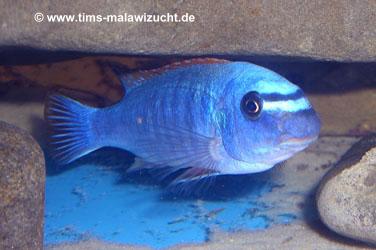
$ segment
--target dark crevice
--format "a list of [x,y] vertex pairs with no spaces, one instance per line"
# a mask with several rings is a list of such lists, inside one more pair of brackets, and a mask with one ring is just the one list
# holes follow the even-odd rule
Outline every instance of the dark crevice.
[[[352,62],[352,63],[328,61],[319,61],[306,58],[295,57],[269,56],[264,55],[258,56],[204,55],[203,57],[215,57],[227,59],[235,61],[248,61],[270,69],[282,75],[292,82],[300,86],[306,93],[334,93],[345,92],[367,88],[372,88],[376,87],[376,62]],[[35,49],[24,47],[0,47],[0,65],[13,66],[19,65],[42,64],[46,64],[68,60],[77,59],[81,57],[92,56],[115,56],[114,54],[98,53],[89,53],[70,51],[51,51]],[[158,67],[174,60],[190,58],[191,56],[165,56],[152,55],[152,60],[141,64],[140,69],[150,69]],[[125,55],[123,56],[142,57],[147,56]]]

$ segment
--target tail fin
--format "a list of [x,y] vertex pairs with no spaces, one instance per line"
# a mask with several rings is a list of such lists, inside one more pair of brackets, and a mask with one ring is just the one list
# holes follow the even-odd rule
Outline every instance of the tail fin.
[[45,118],[47,121],[50,128],[50,140],[52,151],[52,156],[61,164],[67,164],[95,150],[101,146],[96,145],[96,140],[94,132],[91,128],[93,117],[97,109],[81,104],[74,100],[57,94],[53,94],[48,97],[45,108]]

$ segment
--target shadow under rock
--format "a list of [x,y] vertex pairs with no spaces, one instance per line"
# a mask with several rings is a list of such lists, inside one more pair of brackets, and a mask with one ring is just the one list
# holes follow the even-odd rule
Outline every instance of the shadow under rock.
[[[326,61],[318,61],[308,57],[274,56],[267,55],[239,56],[219,54],[206,54],[199,57],[212,57],[237,61],[247,61],[270,69],[280,74],[301,87],[308,93],[333,93],[344,92],[354,90],[361,88],[369,88],[376,87],[376,62],[348,62]],[[16,65],[44,64],[76,59],[89,56],[104,56],[108,57],[115,54],[101,53],[87,53],[75,51],[51,51],[26,47],[8,46],[0,47],[0,65],[5,65],[9,66]],[[181,55],[169,56],[156,54],[147,58],[152,59],[140,64],[138,70],[142,70],[156,68],[173,61],[179,60],[190,59],[198,56],[186,55]],[[120,55],[126,57],[126,56],[146,58],[146,56],[136,55]],[[111,64],[108,58],[101,67]],[[124,72],[128,71],[125,67]]]
[[0,65],[25,65],[45,63],[50,63],[74,59],[89,55],[89,53],[80,52],[74,51],[54,51],[41,49],[37,49],[25,46],[0,46]]
[[46,131],[47,131],[48,127],[44,119],[43,119],[36,115],[34,115],[30,117],[30,123],[32,127],[31,130],[31,134],[34,138],[39,144],[44,151],[46,151],[47,147],[48,135]]

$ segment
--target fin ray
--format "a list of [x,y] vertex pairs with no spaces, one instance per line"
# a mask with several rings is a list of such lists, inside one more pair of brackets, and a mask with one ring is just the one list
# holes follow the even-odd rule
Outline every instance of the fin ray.
[[90,128],[91,119],[96,109],[84,105],[70,98],[55,94],[53,94],[48,97],[46,104],[45,113],[46,120],[48,123],[51,134],[50,135],[50,143],[52,150],[52,157],[56,159],[61,164],[67,164],[99,147],[96,144],[95,136]]

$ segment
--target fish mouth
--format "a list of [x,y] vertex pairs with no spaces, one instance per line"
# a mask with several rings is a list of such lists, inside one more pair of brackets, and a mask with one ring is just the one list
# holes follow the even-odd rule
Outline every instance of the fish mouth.
[[319,137],[317,136],[309,136],[305,137],[291,137],[281,142],[280,146],[287,147],[303,146],[307,146],[313,142]]
[[264,159],[263,163],[268,164],[275,164],[283,161],[291,157],[292,156],[308,147],[310,144],[316,140],[318,136],[311,136],[307,137],[291,137],[285,140],[276,147],[274,152],[271,154],[265,159]]

